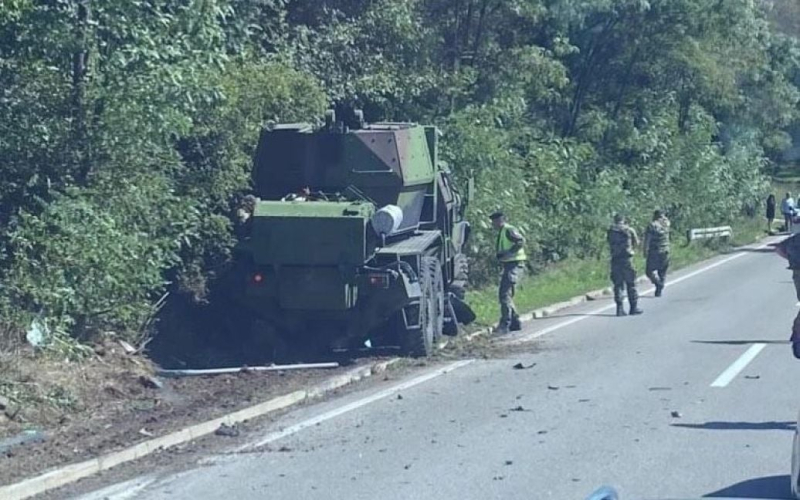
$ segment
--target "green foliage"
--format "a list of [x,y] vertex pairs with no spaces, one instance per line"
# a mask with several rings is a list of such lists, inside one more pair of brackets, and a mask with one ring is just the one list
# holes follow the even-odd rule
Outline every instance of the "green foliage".
[[[80,334],[103,328],[124,329],[143,325],[152,311],[150,306],[167,285],[162,271],[178,263],[178,251],[181,241],[189,238],[197,215],[188,203],[169,192],[167,179],[151,177],[147,179],[129,178],[126,188],[115,182],[103,183],[97,187],[56,193],[41,213],[21,212],[9,233],[6,253],[9,271],[4,279],[4,293],[12,298],[11,306],[20,307],[30,315],[35,313],[57,322],[50,327],[68,327]],[[6,310],[6,317],[16,312]]]
[[186,293],[202,301],[217,272],[228,260],[235,240],[230,223],[233,202],[249,188],[250,162],[259,132],[266,121],[315,121],[330,102],[363,105],[369,121],[383,118],[435,123],[444,130],[443,155],[461,182],[474,175],[479,190],[468,211],[476,229],[471,251],[474,285],[493,280],[494,237],[485,216],[501,207],[526,236],[533,272],[566,259],[593,259],[605,255],[604,230],[613,212],[625,212],[640,229],[656,206],[668,209],[677,229],[723,222],[757,210],[767,189],[766,174],[797,138],[800,68],[796,1],[674,0],[160,0],[126,2],[5,0],[0,5],[0,264],[0,310],[19,331],[37,314],[78,336],[105,330],[137,331],[152,312],[152,303],[166,291]]

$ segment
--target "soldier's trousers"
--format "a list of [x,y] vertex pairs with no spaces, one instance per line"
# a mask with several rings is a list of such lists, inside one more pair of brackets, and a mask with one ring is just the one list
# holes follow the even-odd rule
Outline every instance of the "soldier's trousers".
[[648,254],[646,264],[646,275],[654,285],[663,287],[666,281],[666,277],[670,262],[669,252],[651,253]]
[[630,258],[619,258],[611,260],[611,280],[613,284],[614,292],[614,298],[617,305],[622,305],[623,301],[623,293],[627,290],[628,302],[632,306],[638,302],[638,293],[635,282],[636,278],[635,271]]
[[503,264],[503,268],[499,286],[499,291],[498,296],[501,315],[499,325],[500,328],[509,328],[513,319],[518,319],[518,315],[513,300],[516,285],[522,277],[524,270],[524,262],[509,262]]

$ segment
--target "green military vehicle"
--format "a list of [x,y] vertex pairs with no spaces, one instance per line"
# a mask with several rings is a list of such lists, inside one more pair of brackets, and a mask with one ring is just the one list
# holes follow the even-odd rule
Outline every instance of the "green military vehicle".
[[469,224],[463,220],[464,205],[445,164],[437,160],[438,129],[404,122],[365,124],[361,111],[349,112],[346,120],[337,120],[334,110],[327,112],[325,125],[316,129],[308,124],[272,124],[263,129],[255,157],[253,175],[255,196],[250,205],[245,235],[237,249],[241,269],[237,301],[257,318],[253,333],[280,352],[323,354],[327,350],[393,346],[412,356],[428,356],[442,334],[456,335],[460,324],[474,319],[471,309],[462,302],[467,270],[463,249],[469,235]]

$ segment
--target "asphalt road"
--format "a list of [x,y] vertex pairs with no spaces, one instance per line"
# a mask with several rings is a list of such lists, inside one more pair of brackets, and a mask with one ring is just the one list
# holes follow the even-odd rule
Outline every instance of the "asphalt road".
[[[411,380],[403,390],[381,387],[296,411],[252,438],[270,442],[258,452],[225,454],[181,474],[149,477],[139,490],[126,487],[127,497],[148,500],[185,499],[435,499],[439,500],[518,499],[582,499],[597,486],[614,485],[625,499],[719,497],[788,498],[791,440],[799,405],[796,396],[800,367],[785,342],[798,307],[786,263],[767,248],[729,255],[676,275],[687,277],[669,287],[662,299],[642,298],[643,316],[616,319],[603,301],[592,302],[528,325],[523,336],[548,331],[536,343],[539,352],[514,354],[508,358],[476,361],[437,377],[432,369],[411,376],[429,375],[428,381]],[[530,369],[513,370],[516,362],[537,363]]]

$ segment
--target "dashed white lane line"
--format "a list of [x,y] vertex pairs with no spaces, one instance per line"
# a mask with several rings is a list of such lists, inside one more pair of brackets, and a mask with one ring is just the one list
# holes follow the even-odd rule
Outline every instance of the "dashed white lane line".
[[727,386],[749,363],[753,361],[756,357],[767,345],[763,343],[756,343],[751,346],[735,361],[711,383],[711,387],[723,388]]
[[[529,342],[535,339],[587,319],[593,315],[613,309],[617,306],[613,303],[589,311],[584,315],[567,320],[519,337],[511,338],[506,342],[509,344],[520,344]],[[744,257],[747,253],[737,253],[721,260],[715,262],[682,276],[668,282],[665,286],[670,287],[739,258]],[[655,288],[651,287],[641,293],[646,294],[653,292]],[[753,248],[760,249],[767,248],[770,244],[764,244]]]

